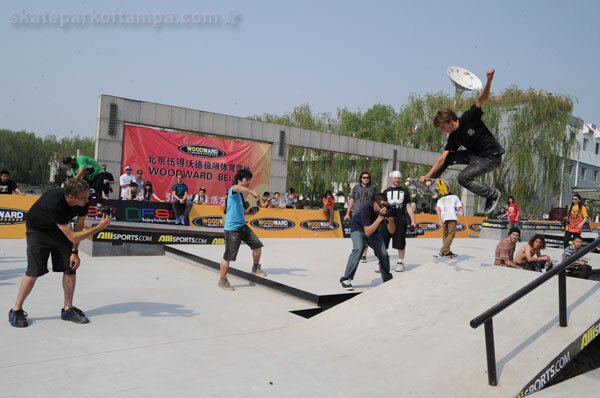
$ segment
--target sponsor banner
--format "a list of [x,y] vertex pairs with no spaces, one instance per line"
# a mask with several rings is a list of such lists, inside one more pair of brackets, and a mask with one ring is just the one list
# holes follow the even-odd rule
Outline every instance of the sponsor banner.
[[272,217],[268,218],[255,218],[250,221],[250,226],[261,229],[269,231],[289,230],[295,227],[295,222],[291,220],[283,218],[277,217]]
[[27,214],[32,205],[36,202],[39,196],[35,195],[28,195],[24,196],[20,195],[12,195],[2,194],[0,197],[0,239],[18,239],[25,238]]
[[[285,209],[262,208],[255,214],[246,216],[247,224],[259,238],[298,238],[302,237],[321,238],[343,238],[340,216],[336,213],[332,229],[323,210]],[[189,217],[192,225],[211,228],[222,228],[225,217],[222,206],[206,205],[194,205]]]
[[340,225],[336,222],[331,223],[327,220],[311,219],[313,220],[305,220],[300,223],[300,227],[306,230],[314,232],[328,231],[337,229]]
[[553,223],[545,222],[532,222],[526,221],[528,222],[521,222],[521,230],[548,230],[563,231],[564,229],[562,225],[558,222]]
[[[176,183],[176,172],[182,172],[184,176],[183,181],[189,188],[189,194],[197,193],[200,187],[205,188],[210,204],[217,205],[224,204],[225,195],[233,183],[235,174],[241,168],[249,168],[253,174],[251,189],[261,193],[269,190],[271,163],[271,144],[238,141],[197,135],[126,124],[124,130],[122,166],[132,165],[134,177],[136,169],[142,169],[146,180],[151,181],[156,194],[162,199],[170,202],[173,183]],[[250,202],[253,206],[255,202],[253,197]]]
[[508,221],[503,221],[490,219],[486,219],[481,223],[482,227],[490,228],[503,229],[507,229],[508,227]]
[[213,228],[219,228],[219,229],[223,228],[224,216],[211,215],[209,216],[201,216],[193,218],[190,218],[192,225],[200,227]]
[[194,232],[186,233],[177,232],[171,233],[143,231],[145,232],[137,232],[112,229],[108,228],[95,234],[93,240],[99,242],[124,243],[153,244],[224,244],[223,237],[204,236]]
[[592,325],[579,337],[573,342],[556,357],[532,380],[523,388],[517,396],[517,398],[521,398],[533,394],[534,392],[542,390],[549,382],[555,378],[557,374],[569,364],[572,359],[596,338],[600,335],[600,319]]
[[27,211],[18,209],[4,208],[0,208],[0,225],[8,225],[25,224],[26,220]]
[[[426,238],[442,238],[443,232],[443,227],[440,223],[440,219],[437,215],[425,214],[416,214],[415,217],[417,225],[416,232],[407,231],[407,237]],[[484,217],[466,216],[459,216],[459,220],[457,223],[457,229],[456,238],[468,238],[470,234],[475,236],[479,235]],[[350,223],[344,222],[344,237],[349,238],[350,236]],[[340,211],[339,214],[342,220],[345,213],[345,211]]]
[[[127,201],[111,199],[104,202],[104,206],[109,206],[111,209],[112,220],[117,221],[151,223],[167,225],[176,225],[171,203],[166,203],[146,201]],[[101,216],[101,210],[97,204],[91,204],[88,211],[87,218],[91,220],[99,220]]]

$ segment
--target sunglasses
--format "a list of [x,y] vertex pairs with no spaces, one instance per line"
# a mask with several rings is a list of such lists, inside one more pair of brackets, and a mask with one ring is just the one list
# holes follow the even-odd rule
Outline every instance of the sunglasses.
[[368,176],[363,176],[360,178],[365,179],[370,179],[370,177]]
[[571,199],[574,201],[579,201],[579,199],[575,197]]

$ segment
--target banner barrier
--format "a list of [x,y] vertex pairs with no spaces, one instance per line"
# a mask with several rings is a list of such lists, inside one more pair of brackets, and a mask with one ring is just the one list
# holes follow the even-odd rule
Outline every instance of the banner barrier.
[[0,197],[0,239],[13,238],[25,238],[27,214],[32,205],[36,202],[39,196],[35,195],[28,195],[24,196],[20,195],[12,195],[2,194]]
[[522,389],[516,397],[521,398],[529,395],[541,390],[558,375],[560,371],[566,367],[584,348],[600,335],[600,320],[595,322],[580,336],[568,346],[557,356],[541,371],[530,381]]
[[[271,144],[232,140],[164,130],[136,125],[125,124],[122,154],[122,166],[132,166],[134,175],[137,169],[143,170],[143,178],[147,181],[151,181],[156,195],[167,202],[171,200],[172,186],[177,182],[176,173],[183,172],[183,181],[188,187],[190,195],[197,193],[200,187],[205,188],[209,203],[215,205],[223,204],[228,190],[232,185],[236,172],[242,168],[248,168],[253,172],[252,188],[261,195],[269,187],[271,168]],[[255,203],[253,198],[250,202]]]
[[108,228],[95,234],[92,240],[99,242],[121,243],[154,244],[224,244],[223,238],[219,237],[203,235],[193,231],[158,232],[146,231],[125,231],[121,229],[111,229],[110,226]]
[[[345,212],[336,212],[332,229],[323,210],[285,209],[261,209],[256,214],[246,216],[249,225],[260,238],[340,238],[350,236],[349,224],[342,219]],[[105,202],[110,207],[115,221],[149,223],[165,225],[176,225],[171,203],[141,201],[124,201],[113,199]],[[0,195],[0,238],[24,238],[27,212],[39,196]],[[188,225],[215,228],[223,228],[223,207],[216,205],[193,205]],[[471,216],[459,216],[457,227],[457,238],[477,237],[482,227],[497,228],[506,228],[506,222],[502,221]],[[423,230],[422,238],[441,238],[443,230],[436,215],[416,214],[417,227]],[[537,221],[525,221],[523,227],[530,229],[543,229],[558,230],[559,222]],[[89,220],[98,220],[100,215],[98,207],[92,203],[88,215]],[[590,223],[591,228],[597,228],[600,223]]]

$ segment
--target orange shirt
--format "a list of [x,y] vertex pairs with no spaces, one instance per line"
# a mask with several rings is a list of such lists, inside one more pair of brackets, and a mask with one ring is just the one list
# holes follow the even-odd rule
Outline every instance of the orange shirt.
[[571,212],[567,216],[568,225],[565,228],[566,231],[574,233],[581,233],[582,229],[577,226],[582,223],[585,218],[588,218],[587,210],[585,205],[582,205],[580,212],[579,209],[579,205],[573,205],[571,208]]

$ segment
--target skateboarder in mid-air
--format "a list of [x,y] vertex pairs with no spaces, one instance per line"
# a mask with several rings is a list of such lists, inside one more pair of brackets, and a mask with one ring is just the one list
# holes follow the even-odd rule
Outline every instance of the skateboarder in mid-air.
[[[420,181],[439,177],[447,167],[454,164],[464,164],[468,166],[460,172],[457,179],[460,185],[472,192],[486,199],[484,213],[490,213],[496,207],[501,195],[500,191],[495,188],[486,186],[475,179],[499,167],[504,149],[481,120],[483,113],[480,106],[488,99],[492,80],[495,72],[493,68],[486,72],[487,78],[486,83],[478,98],[469,110],[465,111],[459,119],[450,108],[443,108],[439,111],[434,119],[434,125],[449,135],[446,146],[428,173],[420,177]],[[458,150],[461,145],[466,149]]]

